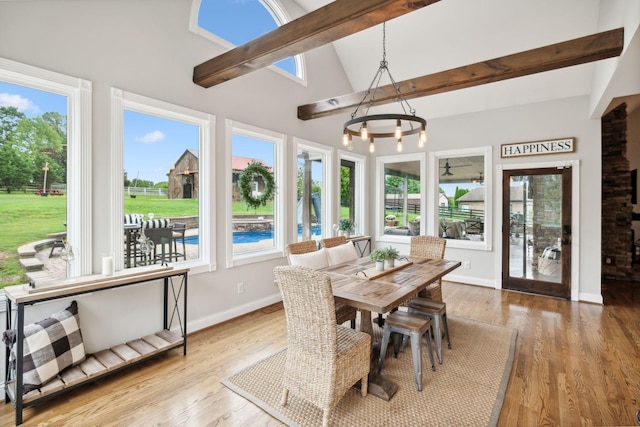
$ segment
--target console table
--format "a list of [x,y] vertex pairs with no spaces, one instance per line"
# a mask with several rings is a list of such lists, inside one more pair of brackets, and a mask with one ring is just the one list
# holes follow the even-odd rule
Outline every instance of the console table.
[[[49,399],[63,392],[113,373],[157,355],[178,347],[183,347],[183,356],[187,353],[187,290],[188,268],[175,268],[171,266],[151,266],[126,269],[111,276],[94,275],[75,278],[64,281],[42,283],[33,288],[28,285],[18,285],[4,288],[7,298],[6,321],[7,329],[16,329],[15,356],[16,360],[15,369],[10,369],[10,349],[6,350],[5,373],[5,403],[14,402],[16,416],[16,425],[22,424],[22,409],[44,399]],[[163,327],[161,331],[144,337],[132,337],[131,341],[88,355],[85,360],[78,365],[66,369],[56,378],[46,383],[39,389],[23,394],[23,364],[24,312],[25,306],[87,293],[150,282],[162,279],[164,287]],[[179,334],[170,330],[175,319],[179,327]],[[179,302],[181,294],[183,302],[182,313]],[[171,295],[173,302],[168,301]]]

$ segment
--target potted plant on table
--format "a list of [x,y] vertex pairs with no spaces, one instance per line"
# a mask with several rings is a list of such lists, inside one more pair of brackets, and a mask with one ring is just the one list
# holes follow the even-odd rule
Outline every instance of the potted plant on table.
[[385,249],[376,249],[370,253],[370,259],[376,263],[376,270],[380,271],[384,271],[384,266],[387,255],[387,253]]
[[392,214],[388,214],[390,215],[386,215],[385,219],[387,223],[388,226],[395,226],[396,216]]
[[348,218],[341,218],[338,225],[338,229],[343,236],[348,239],[349,238],[351,234],[355,233],[356,224],[355,223],[352,219]]
[[388,248],[384,249],[386,255],[385,260],[385,267],[394,267],[395,263],[395,259],[397,259],[399,255],[399,251],[395,248],[390,246]]

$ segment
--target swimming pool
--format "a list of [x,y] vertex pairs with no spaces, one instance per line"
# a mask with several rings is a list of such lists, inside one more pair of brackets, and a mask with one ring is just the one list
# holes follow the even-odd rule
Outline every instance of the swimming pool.
[[[249,232],[233,232],[233,244],[249,243],[253,243],[273,238],[273,231],[253,231]],[[189,236],[185,237],[185,243],[190,244],[199,244],[199,235]],[[321,225],[317,225],[312,227],[312,236],[321,236]],[[301,236],[302,232],[300,226],[298,229],[298,235]]]

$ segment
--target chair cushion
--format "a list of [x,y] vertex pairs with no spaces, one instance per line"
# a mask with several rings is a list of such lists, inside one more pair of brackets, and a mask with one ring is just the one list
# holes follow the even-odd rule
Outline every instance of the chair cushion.
[[289,254],[290,265],[303,265],[313,269],[320,269],[329,266],[329,261],[327,255],[327,248],[322,248],[319,250],[303,254]]
[[[77,303],[73,301],[69,307],[54,314],[50,317],[41,321],[28,325],[24,328],[23,353],[23,371],[24,393],[38,388],[43,384],[54,378],[64,369],[82,362],[86,355],[79,323],[79,319]],[[4,333],[3,339],[7,345],[13,345],[11,353],[11,362],[15,367],[15,343],[16,337],[15,330],[9,330]]]
[[334,265],[344,263],[350,261],[356,260],[358,257],[356,250],[354,246],[350,241],[346,243],[341,245],[326,249],[328,255],[328,259],[329,265]]
[[125,225],[130,224],[141,224],[143,221],[144,216],[141,214],[125,214],[124,217],[124,223]]
[[152,228],[166,228],[171,226],[171,220],[167,218],[168,219],[158,219],[148,220],[144,222],[144,227],[145,229]]

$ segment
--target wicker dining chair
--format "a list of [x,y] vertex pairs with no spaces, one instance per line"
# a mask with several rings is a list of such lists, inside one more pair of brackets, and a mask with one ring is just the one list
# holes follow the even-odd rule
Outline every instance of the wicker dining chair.
[[[288,256],[289,264],[293,264],[291,255],[300,255],[314,252],[318,250],[317,244],[315,239],[287,244],[286,251]],[[342,303],[335,303],[337,324],[341,324],[345,322],[350,321],[351,326],[354,330],[355,328],[357,313],[357,309]]]
[[283,389],[281,404],[286,405],[290,394],[300,397],[319,407],[323,412],[323,427],[328,427],[332,411],[347,391],[357,382],[361,380],[361,395],[366,397],[368,389],[368,376],[370,368],[371,337],[367,334],[336,324],[335,305],[330,279],[320,273],[301,265],[274,267],[274,274],[282,296],[287,326],[287,354],[282,381]]
[[[418,236],[412,236],[410,242],[410,251],[409,256],[415,256],[436,259],[443,259],[446,247],[446,239],[428,235],[420,235]],[[427,287],[420,296],[425,297],[434,301],[442,301],[441,279]]]
[[[442,281],[440,279],[430,285],[416,297],[407,302],[404,305],[408,306],[409,312],[420,313],[429,317],[432,319],[434,330],[434,338],[438,360],[442,365],[442,336],[445,336],[448,344],[448,348],[451,349],[451,342],[447,323],[446,304],[443,300],[442,295]],[[427,235],[420,235],[411,238],[410,247],[410,256],[417,256],[435,259],[443,259],[446,246],[446,239]]]
[[347,239],[343,236],[336,236],[338,237],[333,237],[329,238],[321,239],[320,243],[322,247],[329,248],[338,246],[347,243]]

